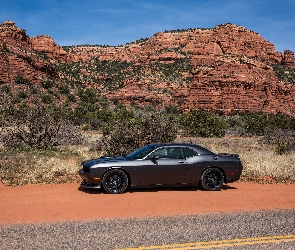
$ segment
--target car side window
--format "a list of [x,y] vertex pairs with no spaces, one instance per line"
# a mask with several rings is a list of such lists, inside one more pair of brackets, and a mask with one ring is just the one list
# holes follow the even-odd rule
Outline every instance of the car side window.
[[198,154],[196,151],[191,148],[187,147],[183,148],[183,149],[185,157],[185,158],[194,157],[192,156],[197,156]]
[[159,148],[157,149],[148,156],[147,159],[152,159],[152,157],[157,156],[159,156],[159,158],[167,158],[167,148],[163,147],[161,148]]
[[169,149],[168,147],[167,154],[168,158],[177,159],[184,159],[184,157],[183,153],[182,148],[178,147],[170,147]]
[[164,147],[156,150],[147,157],[147,159],[150,159],[155,156],[159,156],[159,158],[177,159],[184,159],[184,156],[183,151],[181,147]]

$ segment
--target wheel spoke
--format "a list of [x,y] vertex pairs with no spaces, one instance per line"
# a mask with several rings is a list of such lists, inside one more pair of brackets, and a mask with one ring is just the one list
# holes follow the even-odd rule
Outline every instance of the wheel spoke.
[[216,190],[220,189],[223,183],[223,176],[221,172],[217,169],[208,169],[204,174],[203,178],[204,188],[208,190]]
[[112,193],[122,193],[126,188],[128,183],[127,176],[120,170],[115,170],[107,173],[105,179],[104,186],[107,192]]

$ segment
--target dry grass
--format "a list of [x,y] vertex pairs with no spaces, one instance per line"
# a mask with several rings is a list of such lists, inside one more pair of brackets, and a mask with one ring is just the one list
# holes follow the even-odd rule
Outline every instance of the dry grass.
[[295,183],[295,156],[294,152],[289,153],[282,155],[275,154],[275,146],[263,143],[262,137],[225,137],[223,138],[201,138],[195,139],[195,142],[215,152],[222,152],[235,153],[239,154],[241,160],[244,168],[241,179],[247,181],[253,181],[263,183]]
[[4,149],[4,147],[0,145],[0,183],[7,185],[21,185],[42,183],[46,184],[51,183],[80,182],[81,181],[77,173],[81,166],[81,162],[82,162],[91,158],[95,158],[100,156],[99,152],[96,152],[92,150],[96,140],[92,139],[101,136],[94,134],[90,136],[86,132],[84,136],[87,142],[83,145],[74,145],[59,147],[54,150],[40,150],[32,149],[12,150],[8,151]]
[[[99,133],[85,132],[84,136],[85,140],[84,145],[73,145],[60,147],[53,151],[27,150],[19,150],[7,151],[0,144],[0,182],[4,185],[24,185],[34,183],[50,183],[81,182],[77,173],[82,161],[93,158],[99,157],[103,153],[92,150],[95,148],[96,142],[102,136]],[[295,154],[291,153],[280,155],[275,154],[275,146],[271,146],[263,143],[260,137],[225,137],[221,138],[178,138],[178,141],[186,142],[190,141],[201,145],[215,152],[221,152],[236,153],[240,155],[244,168],[241,180],[265,183],[295,183]]]

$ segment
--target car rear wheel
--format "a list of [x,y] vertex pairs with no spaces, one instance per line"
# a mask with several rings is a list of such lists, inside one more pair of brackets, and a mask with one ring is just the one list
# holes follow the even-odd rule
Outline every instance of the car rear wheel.
[[115,194],[119,194],[124,192],[128,186],[128,177],[125,172],[119,169],[111,169],[105,174],[103,178],[102,183],[104,190],[108,193]]
[[205,190],[212,191],[220,190],[223,185],[224,180],[224,176],[222,172],[217,168],[207,168],[202,174],[200,182],[201,185]]

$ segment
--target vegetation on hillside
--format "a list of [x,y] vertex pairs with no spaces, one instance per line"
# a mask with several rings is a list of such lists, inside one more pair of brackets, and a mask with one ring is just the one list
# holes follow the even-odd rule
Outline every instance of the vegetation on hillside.
[[137,107],[127,107],[116,101],[105,106],[94,103],[87,103],[83,100],[76,107],[49,105],[31,107],[24,105],[17,105],[7,106],[0,111],[1,131],[0,156],[0,181],[8,185],[22,185],[28,183],[55,183],[79,180],[76,173],[81,161],[102,155],[124,155],[144,145],[154,142],[189,141],[201,144],[216,152],[225,151],[240,154],[244,166],[243,179],[260,182],[262,177],[273,182],[295,182],[294,175],[295,118],[285,116],[281,114],[273,115],[261,113],[246,113],[233,116],[226,116],[215,114],[202,110],[192,110],[184,114],[171,106],[164,111],[154,111],[152,107],[141,109]]
[[279,65],[275,65],[274,64],[273,69],[277,78],[281,81],[292,84],[295,84],[295,69],[293,68],[289,68],[283,67]]

